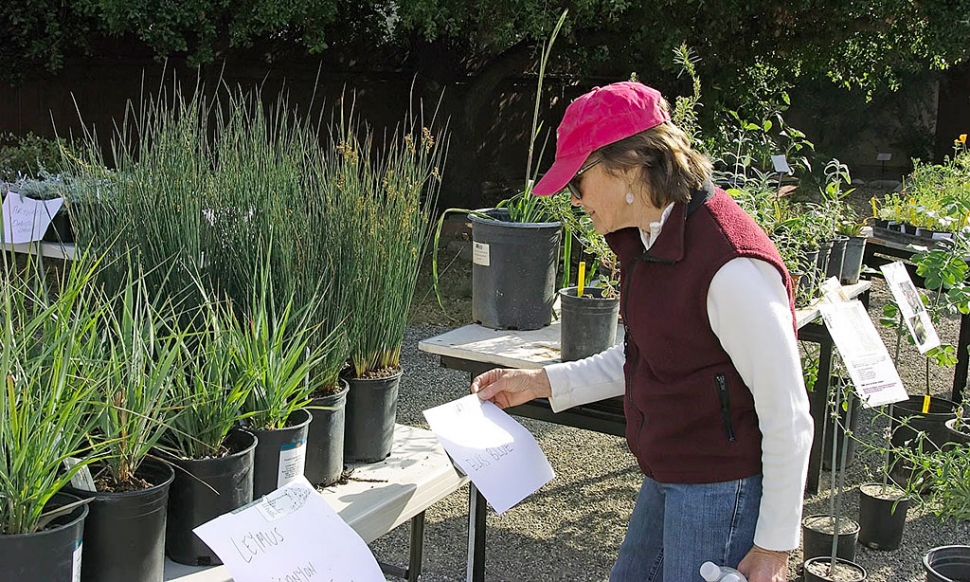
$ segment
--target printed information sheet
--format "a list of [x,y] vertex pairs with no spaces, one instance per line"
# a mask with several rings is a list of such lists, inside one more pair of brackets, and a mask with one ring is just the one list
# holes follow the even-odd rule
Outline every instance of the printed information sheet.
[[856,300],[844,302],[820,302],[819,307],[826,326],[834,342],[840,353],[864,407],[869,408],[902,401],[909,398],[892,360],[862,303]]
[[554,477],[553,469],[532,435],[528,430],[491,402],[480,400],[476,394],[470,395],[423,412],[432,430],[454,462],[471,480],[498,514],[502,513],[520,502]]
[[913,283],[905,266],[902,262],[898,261],[881,266],[881,270],[897,304],[907,327],[920,353],[924,354],[931,349],[940,346],[940,341],[927,311],[923,303],[919,292]]

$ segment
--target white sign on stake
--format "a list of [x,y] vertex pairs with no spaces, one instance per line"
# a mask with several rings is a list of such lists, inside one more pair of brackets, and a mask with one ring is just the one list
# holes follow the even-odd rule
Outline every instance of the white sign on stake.
[[890,153],[877,153],[876,161],[884,162],[889,161],[891,160],[892,154]]
[[4,243],[9,244],[27,243],[41,240],[52,220],[63,204],[63,198],[57,198],[49,200],[37,200],[23,197],[19,194],[14,192],[8,192],[2,206],[2,223]]
[[862,303],[857,300],[845,302],[825,302],[818,304],[826,326],[841,355],[861,401],[864,407],[869,408],[907,400],[908,396],[892,360]]
[[771,155],[771,159],[776,172],[782,174],[791,174],[792,171],[788,163],[785,155]]
[[932,348],[938,347],[941,343],[919,293],[912,281],[906,268],[902,262],[898,261],[884,265],[880,268],[890,289],[913,339],[920,353],[924,354]]
[[334,580],[361,582],[382,582],[386,580],[369,548],[353,529],[344,522],[303,476],[244,507],[223,515],[194,529],[195,533],[219,556],[236,582],[268,582],[285,581],[306,582]]
[[554,477],[552,468],[531,433],[493,403],[480,400],[477,395],[471,394],[462,398],[422,412],[430,427],[454,462],[471,480],[499,515],[514,506]]

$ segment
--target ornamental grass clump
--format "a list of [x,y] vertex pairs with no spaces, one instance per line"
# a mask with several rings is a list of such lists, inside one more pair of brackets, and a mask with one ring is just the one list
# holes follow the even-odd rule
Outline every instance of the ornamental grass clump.
[[366,129],[358,140],[354,123],[341,123],[334,131],[335,146],[329,151],[327,167],[332,179],[321,183],[321,190],[328,207],[340,221],[340,259],[339,282],[347,299],[346,324],[353,377],[357,378],[389,376],[399,369],[400,352],[421,261],[429,240],[429,227],[440,187],[447,145],[446,130],[435,134],[429,126],[410,116],[401,130],[377,144],[374,134]]
[[238,358],[240,347],[238,340],[240,334],[236,332],[239,322],[228,303],[203,295],[204,300],[198,315],[205,320],[197,326],[197,336],[189,338],[192,345],[184,344],[181,356],[186,361],[185,373],[176,375],[171,397],[179,413],[168,422],[168,427],[159,444],[160,448],[177,457],[185,459],[219,458],[228,452],[224,444],[229,433],[250,415],[243,410],[253,388],[254,380],[252,375],[242,373]]
[[[94,427],[98,409],[97,396],[105,381],[104,367],[79,366],[80,362],[95,358],[105,315],[104,306],[93,299],[91,282],[100,263],[84,253],[71,263],[69,269],[59,282],[59,292],[53,296],[37,286],[42,283],[34,263],[28,264],[27,274],[17,273],[4,252],[3,270],[0,274],[0,324],[0,364],[3,373],[0,400],[0,535],[28,534],[40,531],[54,518],[73,509],[74,503],[51,512],[48,503],[75,475],[96,458],[97,449],[88,444],[86,437]],[[84,459],[68,468],[63,465],[71,457]]]
[[138,490],[159,483],[148,483],[136,475],[139,468],[159,441],[179,408],[173,398],[176,381],[184,372],[184,361],[181,357],[188,332],[180,327],[178,314],[169,298],[150,296],[145,277],[130,262],[119,293],[101,297],[108,307],[99,356],[84,362],[81,368],[91,375],[103,368],[105,376],[99,392],[101,401],[96,416],[95,429],[90,436],[92,443],[103,448],[106,454],[98,464],[99,470],[94,476],[99,491]]
[[240,373],[253,383],[244,407],[248,417],[247,424],[254,429],[269,430],[284,428],[292,413],[307,406],[313,393],[319,389],[330,376],[310,373],[332,359],[341,347],[339,333],[333,333],[320,342],[311,342],[315,329],[321,324],[310,319],[317,311],[322,295],[310,296],[309,303],[297,304],[291,294],[279,301],[270,276],[267,257],[267,264],[255,274],[256,284],[252,292],[249,312],[225,329],[236,346],[236,364]]

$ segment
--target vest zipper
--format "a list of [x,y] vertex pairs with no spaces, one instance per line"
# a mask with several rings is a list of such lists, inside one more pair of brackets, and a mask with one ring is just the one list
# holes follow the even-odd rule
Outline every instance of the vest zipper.
[[716,374],[715,381],[721,408],[722,423],[724,427],[727,438],[729,442],[735,442],[736,439],[731,418],[730,403],[730,398],[725,374]]

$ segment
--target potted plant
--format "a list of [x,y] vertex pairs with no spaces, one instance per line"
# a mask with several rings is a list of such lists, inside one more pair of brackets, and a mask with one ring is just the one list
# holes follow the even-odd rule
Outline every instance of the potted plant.
[[525,184],[519,192],[491,209],[448,209],[439,217],[433,250],[433,277],[437,293],[437,248],[444,219],[448,214],[458,212],[467,214],[472,226],[473,259],[472,272],[472,321],[493,329],[534,330],[550,325],[555,297],[556,272],[562,235],[562,223],[551,219],[544,200],[531,194],[536,176],[533,172],[533,158],[536,141],[540,132],[539,116],[545,70],[554,43],[569,11],[564,11],[543,49],[539,64],[537,90],[528,150]]
[[[585,254],[593,258],[591,269],[587,272],[585,262],[581,262],[576,286],[565,286],[558,291],[560,306],[560,356],[562,361],[578,360],[604,351],[615,345],[619,310],[619,262],[602,235],[596,232],[590,218],[572,207],[569,199],[565,197],[552,197],[546,203],[552,216],[562,223],[567,237],[575,237],[580,243]],[[564,272],[568,273],[570,269],[564,268]]]
[[173,414],[171,396],[176,377],[182,373],[180,358],[186,333],[180,329],[171,302],[163,298],[152,301],[140,272],[130,264],[119,295],[103,295],[107,316],[100,356],[83,361],[82,369],[91,376],[104,369],[105,380],[100,387],[100,408],[95,415],[95,426],[88,438],[105,450],[105,456],[92,464],[95,491],[73,487],[75,495],[90,499],[90,512],[85,524],[82,579],[86,582],[162,581],[168,490],[174,476],[173,468],[149,454],[161,438]]
[[[859,543],[871,549],[891,552],[900,546],[905,528],[907,514],[911,501],[906,492],[890,481],[890,472],[892,460],[892,430],[887,426],[881,433],[880,445],[871,447],[883,458],[880,468],[881,481],[872,481],[859,485]],[[881,411],[880,416],[886,413]]]
[[77,364],[92,355],[100,339],[97,327],[103,317],[103,307],[90,300],[92,264],[82,257],[72,263],[56,295],[49,295],[27,280],[42,281],[31,263],[26,274],[17,273],[5,252],[0,280],[0,365],[3,371],[0,404],[0,497],[3,501],[0,518],[0,580],[7,582],[26,580],[76,580],[80,573],[84,521],[88,513],[86,501],[61,492],[96,456],[85,438],[94,425],[98,391],[104,375],[97,369],[89,376]]
[[[859,527],[857,523],[842,514],[842,498],[845,475],[845,464],[851,432],[844,428],[840,452],[837,441],[840,432],[831,430],[833,440],[831,482],[829,493],[829,511],[827,515],[806,516],[802,523],[804,567],[805,582],[835,581],[846,582],[858,582],[868,578],[865,569],[853,562]],[[844,400],[847,404],[847,422],[851,423],[852,407],[850,401],[854,395],[852,390],[835,389],[831,392],[832,398],[830,411],[833,425],[838,422],[838,413]]]
[[265,265],[255,275],[256,284],[248,310],[228,328],[237,347],[235,364],[253,386],[247,395],[243,409],[247,416],[246,426],[257,438],[254,461],[254,497],[258,498],[303,475],[305,466],[307,431],[313,415],[306,409],[310,396],[317,387],[318,379],[311,377],[310,370],[323,361],[334,348],[333,338],[311,346],[310,336],[317,324],[310,319],[322,297],[311,297],[307,303],[296,305],[291,294],[282,301],[277,300],[270,274],[271,254],[265,258]]
[[185,374],[176,375],[171,400],[180,412],[171,420],[158,445],[160,456],[176,467],[175,477],[169,491],[167,528],[165,540],[166,554],[175,562],[196,566],[208,566],[222,563],[218,556],[192,532],[195,527],[249,503],[253,497],[253,466],[256,438],[252,433],[236,428],[249,416],[242,410],[253,388],[254,377],[241,373],[238,363],[239,322],[227,303],[208,299],[202,305],[198,316],[204,320],[198,335],[191,338],[193,346],[184,345],[182,356],[187,362]]
[[443,133],[437,134],[422,120],[407,118],[401,131],[392,134],[379,150],[372,147],[373,137],[368,131],[360,141],[343,127],[331,152],[331,165],[335,168],[326,199],[334,214],[342,220],[338,282],[346,299],[344,326],[347,334],[350,359],[344,376],[348,383],[344,455],[347,461],[376,462],[388,457],[393,439],[399,385],[403,370],[400,364],[400,353],[421,262],[429,241],[429,230],[439,189],[447,141]]

